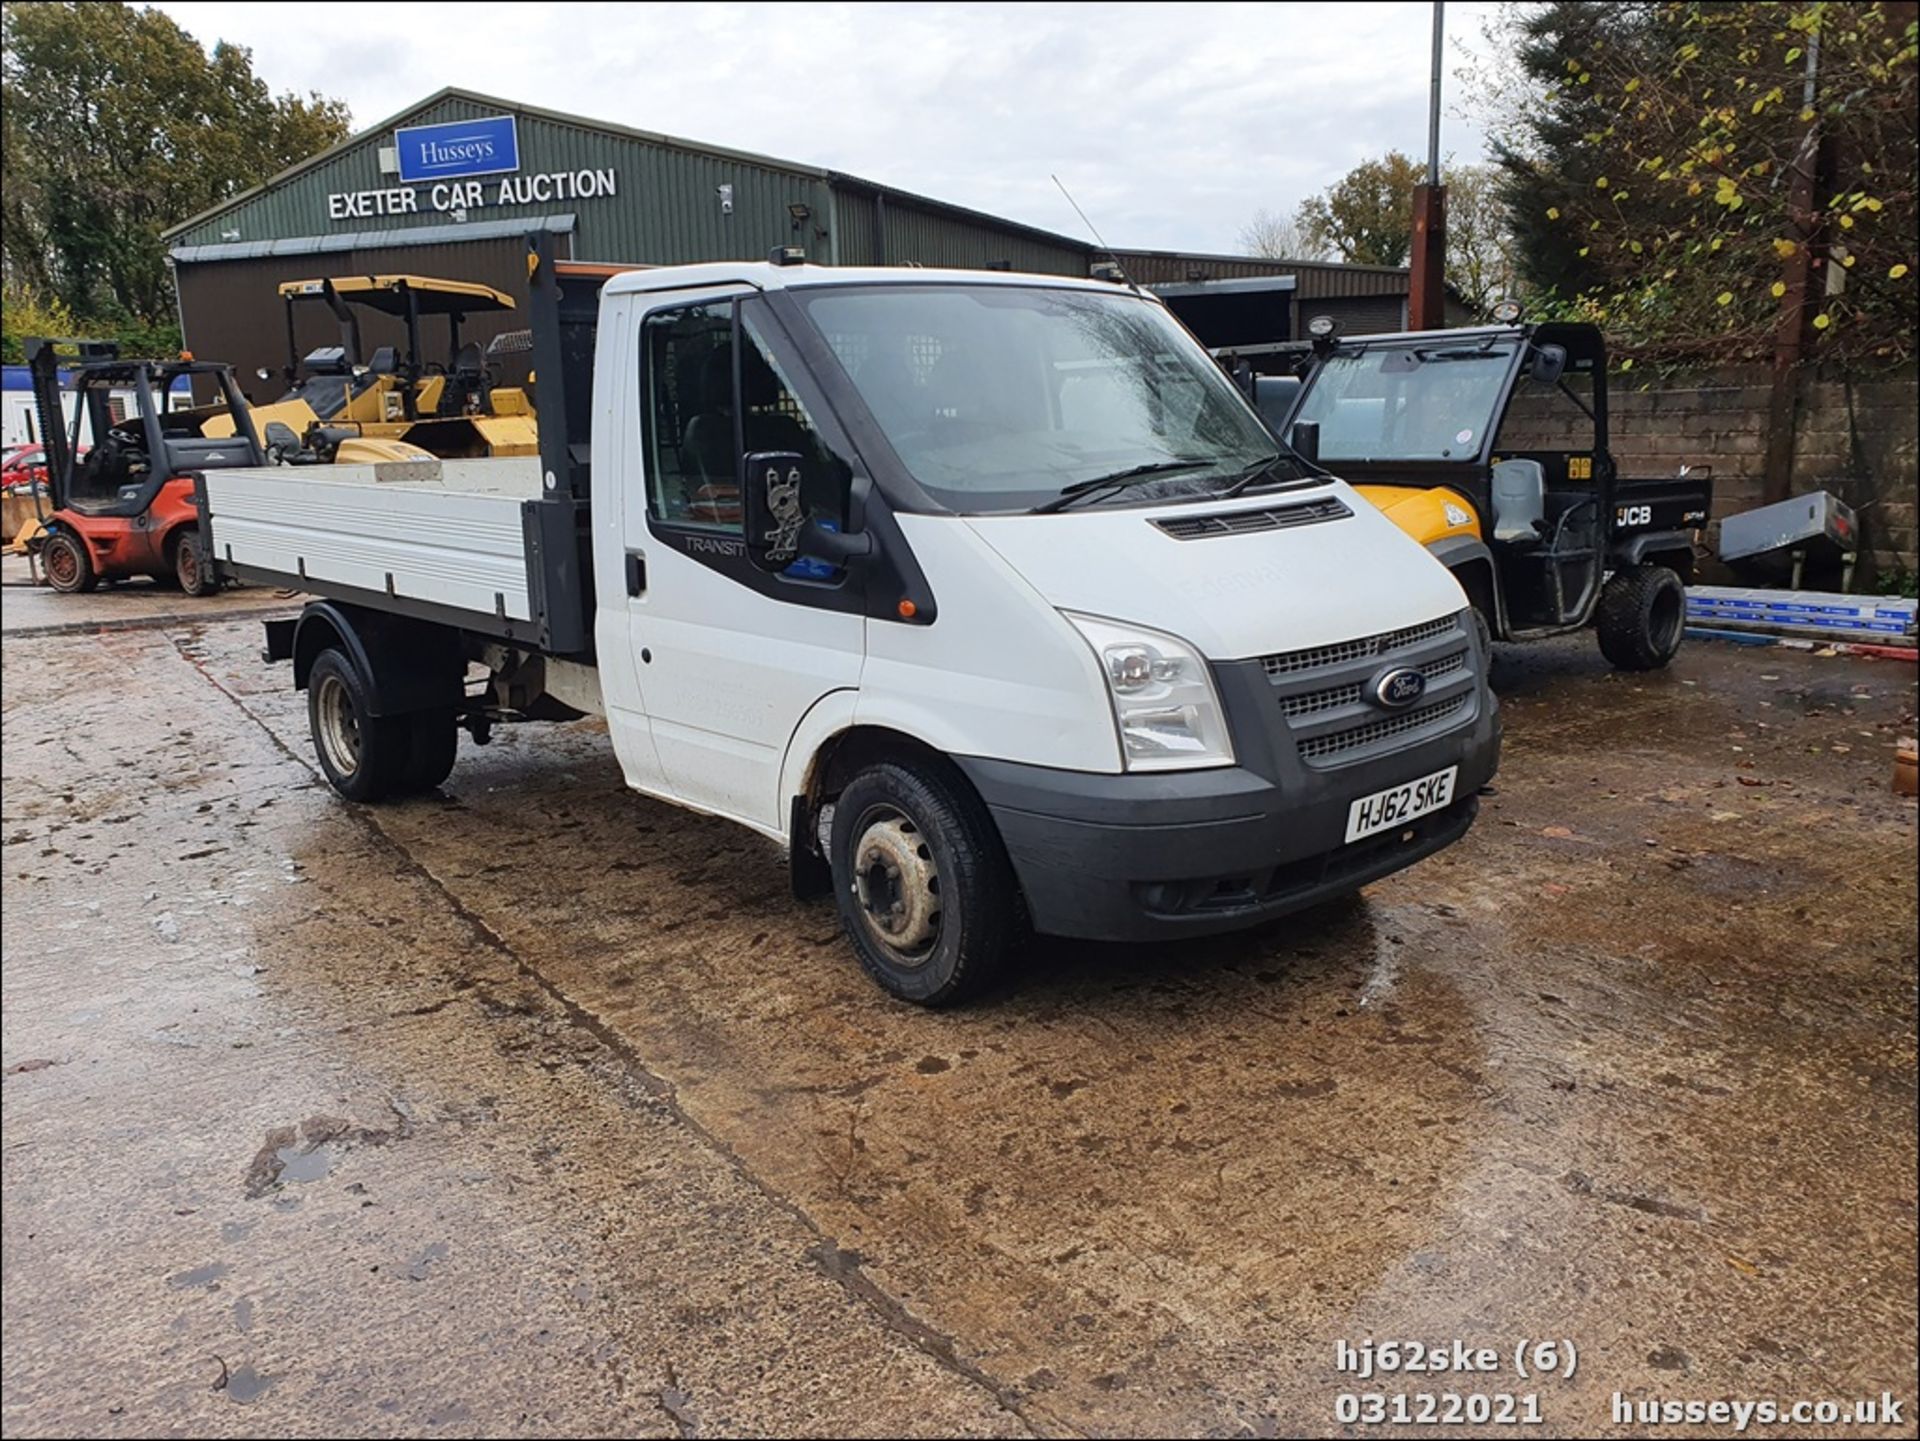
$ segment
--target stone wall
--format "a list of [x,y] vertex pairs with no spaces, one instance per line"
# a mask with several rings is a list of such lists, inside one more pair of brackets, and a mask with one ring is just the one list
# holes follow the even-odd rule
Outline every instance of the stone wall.
[[[1866,380],[1819,372],[1806,376],[1796,419],[1792,493],[1826,488],[1858,511],[1866,542],[1859,588],[1871,588],[1874,573],[1920,569],[1916,548],[1916,490],[1920,483],[1920,377],[1911,371]],[[1761,504],[1770,392],[1766,367],[1743,368],[1641,381],[1630,372],[1611,376],[1609,389],[1611,446],[1622,475],[1672,475],[1680,465],[1712,465],[1715,519]],[[1577,413],[1561,397],[1517,396],[1502,443],[1512,448],[1573,446]]]

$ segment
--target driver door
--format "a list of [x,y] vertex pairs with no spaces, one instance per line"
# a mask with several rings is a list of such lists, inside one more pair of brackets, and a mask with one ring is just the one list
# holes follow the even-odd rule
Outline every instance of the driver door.
[[648,717],[666,785],[683,802],[783,836],[787,826],[779,782],[788,742],[807,711],[826,695],[858,686],[865,648],[864,597],[857,573],[803,559],[777,573],[757,569],[749,559],[741,504],[742,458],[752,452],[793,452],[803,456],[802,506],[827,523],[844,527],[853,470],[850,446],[759,296],[709,292],[652,297],[639,325],[641,438],[646,502],[626,509],[629,592],[638,562],[641,584],[629,598],[631,639]]

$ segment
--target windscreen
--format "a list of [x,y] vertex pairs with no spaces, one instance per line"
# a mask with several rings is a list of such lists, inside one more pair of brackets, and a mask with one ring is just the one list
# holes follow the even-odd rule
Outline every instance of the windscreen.
[[1161,306],[1128,294],[1005,285],[885,286],[795,291],[906,469],[940,502],[961,514],[1025,508],[1055,498],[1063,488],[1136,467],[1165,466],[1172,469],[1124,492],[1129,501],[1190,496],[1212,490],[1274,453],[1275,444],[1221,370]]
[[1322,461],[1463,461],[1478,457],[1494,422],[1516,350],[1511,343],[1490,346],[1375,347],[1356,352],[1338,352],[1323,361],[1294,419],[1319,425],[1319,453]]

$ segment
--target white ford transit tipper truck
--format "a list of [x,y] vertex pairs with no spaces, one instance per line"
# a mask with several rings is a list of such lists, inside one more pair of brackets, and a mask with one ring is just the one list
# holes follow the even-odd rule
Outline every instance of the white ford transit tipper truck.
[[1466,831],[1498,759],[1498,721],[1483,644],[1446,569],[1344,484],[1277,445],[1229,379],[1156,300],[1106,283],[1011,273],[818,267],[779,251],[771,261],[628,269],[555,261],[541,235],[528,244],[540,457],[444,462],[438,478],[366,465],[212,470],[197,478],[203,545],[223,575],[315,594],[298,619],[268,623],[268,658],[292,661],[322,768],[342,796],[366,802],[436,787],[451,772],[459,727],[482,743],[497,722],[603,715],[628,785],[651,796],[741,823],[788,847],[797,895],[833,894],[855,953],[882,987],[916,1003],[946,1004],[981,989],[1029,926],[1043,933],[1114,940],[1170,939],[1244,927],[1357,888],[1447,846]]

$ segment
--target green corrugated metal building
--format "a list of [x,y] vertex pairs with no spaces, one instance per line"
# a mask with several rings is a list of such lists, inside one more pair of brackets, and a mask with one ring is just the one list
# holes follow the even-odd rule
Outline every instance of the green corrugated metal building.
[[[482,282],[524,299],[524,236],[544,227],[562,236],[560,251],[576,259],[654,265],[763,257],[776,245],[801,245],[815,262],[844,265],[928,265],[1086,275],[1093,252],[1085,243],[830,171],[513,103],[451,87],[167,232],[187,346],[202,355],[232,361],[244,376],[285,362],[289,336],[275,287],[283,281],[336,275],[407,272]],[[514,166],[451,164],[465,175],[405,179],[397,131],[446,124],[436,137],[456,142],[511,117]],[[302,351],[334,339],[320,306],[300,307],[294,344]],[[400,341],[372,317],[362,324],[366,348]],[[516,321],[481,317],[467,336],[482,342]]]

